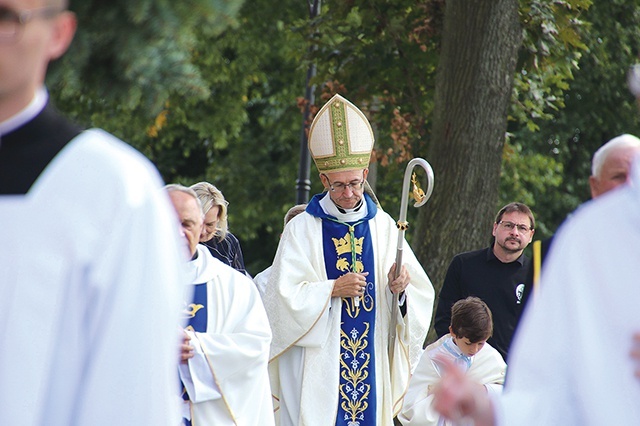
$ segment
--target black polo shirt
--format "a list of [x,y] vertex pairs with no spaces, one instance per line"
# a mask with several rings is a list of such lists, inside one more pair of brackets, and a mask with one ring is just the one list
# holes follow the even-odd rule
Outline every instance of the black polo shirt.
[[492,312],[494,327],[493,336],[487,341],[506,358],[513,334],[522,313],[522,297],[531,261],[523,254],[516,261],[509,263],[504,263],[497,259],[491,247],[485,249],[459,254],[454,257],[448,269],[439,297],[437,306],[434,326],[439,338],[448,332],[451,318],[451,307],[456,301],[471,296],[475,296],[481,299],[488,305]]

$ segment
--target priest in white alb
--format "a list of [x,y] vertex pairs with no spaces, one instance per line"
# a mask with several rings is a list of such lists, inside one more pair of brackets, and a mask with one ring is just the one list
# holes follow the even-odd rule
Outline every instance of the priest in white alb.
[[274,424],[267,367],[271,332],[258,290],[249,278],[213,257],[205,246],[198,244],[202,232],[204,215],[196,193],[192,189],[179,185],[167,185],[167,190],[181,222],[191,258],[187,266],[189,275],[185,288],[185,326],[179,368],[182,390],[183,424],[197,426],[268,426]]

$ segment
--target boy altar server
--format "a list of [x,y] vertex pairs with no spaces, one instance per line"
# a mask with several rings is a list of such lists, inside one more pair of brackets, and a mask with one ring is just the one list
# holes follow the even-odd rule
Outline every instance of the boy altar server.
[[404,399],[403,409],[397,419],[405,426],[449,426],[455,424],[445,420],[434,410],[432,389],[439,382],[442,372],[442,359],[449,359],[475,383],[485,388],[489,394],[501,394],[506,371],[506,365],[500,353],[486,342],[492,333],[493,327],[492,315],[487,305],[477,297],[468,297],[453,304],[449,333],[427,347],[410,382],[409,389]]

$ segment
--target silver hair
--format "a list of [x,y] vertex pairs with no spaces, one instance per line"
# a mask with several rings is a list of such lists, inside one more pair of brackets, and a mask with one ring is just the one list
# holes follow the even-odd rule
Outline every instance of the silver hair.
[[617,149],[631,147],[640,149],[640,139],[630,134],[623,134],[612,139],[600,147],[593,156],[592,163],[592,176],[599,177],[603,166],[610,154]]
[[181,192],[189,195],[193,197],[196,201],[199,209],[201,213],[202,217],[204,217],[205,213],[201,202],[198,196],[194,190],[190,188],[180,184],[167,184],[164,188],[168,193],[175,192]]

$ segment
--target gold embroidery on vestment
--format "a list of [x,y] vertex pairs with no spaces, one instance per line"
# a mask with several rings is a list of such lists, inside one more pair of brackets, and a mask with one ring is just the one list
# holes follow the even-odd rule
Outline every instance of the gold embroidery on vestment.
[[194,318],[196,314],[200,309],[204,308],[204,305],[191,303],[183,310],[183,314],[185,315],[185,318]]
[[360,273],[364,271],[364,266],[361,260],[353,259],[351,263],[349,261],[346,257],[340,257],[345,254],[352,254],[361,255],[364,237],[357,238],[353,237],[353,246],[352,243],[352,238],[349,232],[347,232],[344,237],[338,238],[332,238],[338,258],[336,262],[336,269],[342,272],[353,272]]
[[[338,238],[332,238],[332,240],[336,249],[336,253],[338,256],[342,255],[346,253],[351,253],[352,248],[350,234],[351,233],[347,232],[344,237]],[[362,249],[364,237],[354,238],[355,242],[355,249],[357,254],[362,254]]]
[[360,309],[363,308],[367,312],[371,312],[374,307],[374,299],[371,293],[374,291],[374,286],[372,282],[367,282],[364,293],[359,299],[358,303],[355,302],[355,298],[349,297],[342,298],[342,302],[345,306],[346,312],[351,318],[357,317],[360,313]]
[[369,377],[368,369],[371,355],[365,352],[368,344],[369,323],[365,322],[365,330],[361,336],[357,330],[353,329],[348,336],[342,329],[341,332],[341,346],[344,350],[343,355],[340,360],[341,366],[341,376],[347,383],[340,385],[340,391],[341,407],[350,418],[351,422],[356,423],[368,406],[368,400],[370,392],[370,385],[363,382]]

